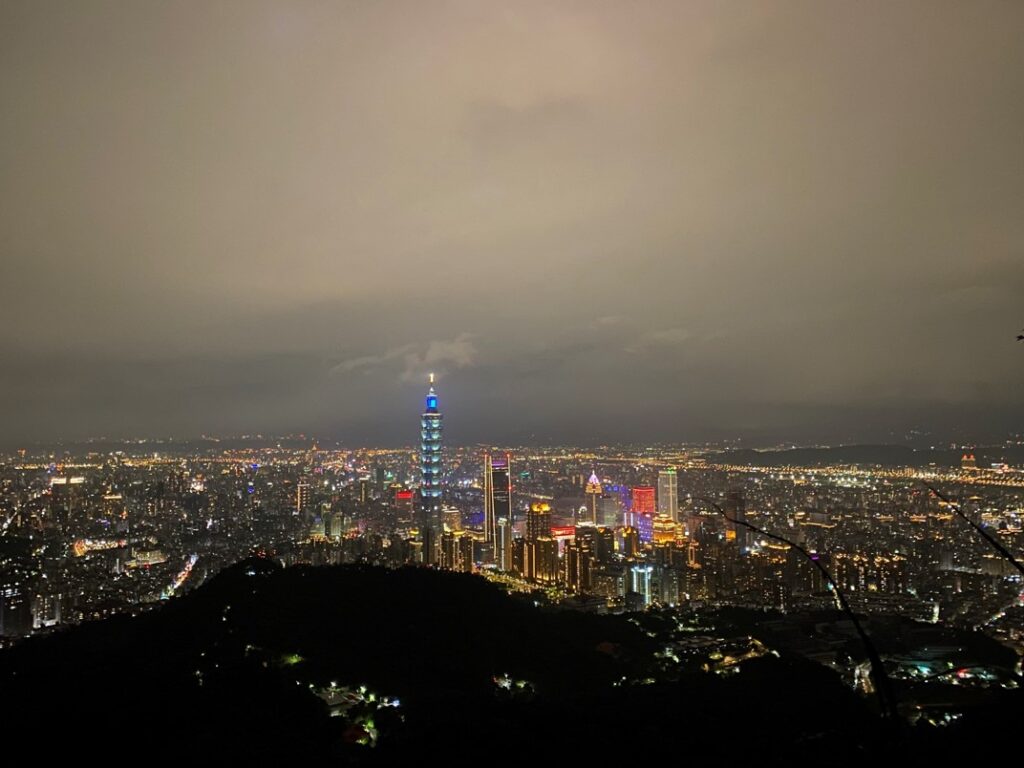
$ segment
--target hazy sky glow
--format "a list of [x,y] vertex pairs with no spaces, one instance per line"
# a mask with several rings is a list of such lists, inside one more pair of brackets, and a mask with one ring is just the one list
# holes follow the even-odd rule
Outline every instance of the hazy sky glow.
[[449,437],[456,441],[699,439],[714,437],[880,439],[913,425],[996,434],[1024,428],[1024,347],[1013,340],[1024,318],[1024,2],[621,2],[143,2],[2,2],[0,10],[0,434],[3,443],[64,437],[304,431],[351,442],[412,443],[427,370],[437,370]]

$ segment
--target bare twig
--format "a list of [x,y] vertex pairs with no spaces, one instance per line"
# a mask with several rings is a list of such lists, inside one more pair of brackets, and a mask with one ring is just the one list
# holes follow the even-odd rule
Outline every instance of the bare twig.
[[746,521],[733,518],[714,500],[706,497],[693,497],[711,505],[728,521],[734,525],[740,525],[759,534],[792,547],[816,567],[828,581],[835,593],[841,609],[851,621],[864,646],[869,662],[875,689],[883,717],[894,723],[898,722],[897,702],[893,693],[891,683],[877,649],[849,604],[845,595],[830,572],[822,563],[820,559],[795,542],[785,537],[767,531]]
[[948,506],[963,520],[976,530],[995,549],[1007,560],[1024,576],[1024,566],[997,540],[993,537],[980,525],[971,520],[962,510],[959,505],[953,502],[936,488],[927,482],[922,481],[922,484],[933,494]]

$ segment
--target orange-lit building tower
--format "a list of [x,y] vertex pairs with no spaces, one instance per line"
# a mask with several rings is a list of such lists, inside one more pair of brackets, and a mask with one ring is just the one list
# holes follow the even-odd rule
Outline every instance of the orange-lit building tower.
[[558,542],[552,535],[550,506],[545,503],[533,503],[527,516],[527,533],[524,552],[524,576],[531,580],[547,583],[553,583],[557,580],[558,562]]

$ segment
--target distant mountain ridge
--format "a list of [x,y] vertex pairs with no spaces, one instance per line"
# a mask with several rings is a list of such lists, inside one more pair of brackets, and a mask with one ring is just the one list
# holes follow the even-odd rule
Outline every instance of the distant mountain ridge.
[[[965,450],[961,449],[925,449],[889,444],[866,444],[829,447],[805,447],[777,450],[738,449],[721,452],[709,452],[704,455],[708,462],[752,466],[823,466],[856,464],[892,467],[905,466],[922,468],[933,465],[940,467],[959,467]],[[981,446],[965,451],[974,454],[979,468],[984,468],[998,462],[1013,466],[1024,464],[1024,446]]]

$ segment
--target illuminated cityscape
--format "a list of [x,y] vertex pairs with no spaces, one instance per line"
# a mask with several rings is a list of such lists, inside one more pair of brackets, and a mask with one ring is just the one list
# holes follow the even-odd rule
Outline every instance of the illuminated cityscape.
[[[232,445],[138,441],[101,452],[92,448],[6,455],[2,465],[3,550],[0,633],[9,645],[20,638],[122,613],[140,614],[202,584],[224,567],[254,554],[288,566],[366,563],[384,567],[429,566],[475,574],[555,608],[612,614],[671,609],[688,616],[730,605],[793,619],[836,608],[835,585],[866,618],[933,628],[922,634],[933,645],[946,628],[968,628],[1024,654],[1024,586],[1019,572],[966,526],[929,487],[939,485],[972,521],[990,531],[1018,558],[1024,557],[1024,475],[1019,444],[909,452],[913,466],[870,463],[792,465],[785,450],[742,454],[715,446],[588,449],[548,447],[442,448],[438,397],[432,384],[420,422],[420,450],[327,447],[290,438],[238,440]],[[924,646],[886,659],[897,675],[933,674],[949,664],[967,671],[952,682],[978,678],[981,685],[1013,683],[1020,664],[986,664],[951,645],[942,655]],[[855,656],[842,661],[829,649],[828,628],[798,640],[781,634],[775,618],[770,633],[757,639],[767,648],[775,643],[836,670],[856,686],[865,672]],[[821,559],[836,579],[832,586],[786,545],[754,534],[743,522],[786,536]],[[414,496],[420,515],[411,514]]]
[[[614,616],[659,616],[666,629],[648,629],[664,644],[651,661],[665,673],[666,658],[681,670],[740,671],[749,660],[776,654],[799,657],[831,671],[864,699],[874,691],[869,663],[853,642],[837,601],[840,592],[871,629],[888,676],[903,687],[900,714],[907,722],[945,724],[978,706],[978,691],[1016,689],[1024,646],[1024,582],[1013,564],[972,531],[956,510],[996,538],[1018,561],[1024,557],[1024,467],[1020,442],[907,450],[905,466],[882,461],[829,462],[833,449],[742,451],[714,445],[612,446],[603,448],[442,446],[438,397],[432,384],[420,422],[419,449],[348,448],[296,437],[193,441],[133,441],[100,449],[89,445],[6,454],[0,465],[3,548],[0,563],[0,633],[6,646],[118,615],[141,616],[198,589],[225,568],[251,557],[290,568],[355,565],[468,573],[542,609]],[[730,635],[724,609],[748,611],[744,636]],[[800,548],[826,568],[834,583],[800,555]],[[340,694],[321,694],[331,707]]]
[[832,0],[591,2],[220,0],[214,4],[141,0],[6,0],[0,6],[0,731],[10,761],[357,766],[645,766],[663,763],[982,765],[1012,762],[1024,706],[1024,89],[1024,2]]
[[[516,591],[542,593],[544,603],[603,613],[670,607],[738,606],[787,614],[830,609],[836,601],[828,585],[785,545],[761,537],[739,523],[747,521],[790,538],[822,559],[856,608],[867,615],[908,617],[935,626],[967,626],[1024,651],[1024,595],[1019,572],[963,524],[929,486],[941,486],[970,519],[993,533],[1018,558],[1024,548],[1024,469],[1000,460],[979,466],[971,447],[957,464],[940,464],[959,448],[911,453],[916,466],[870,464],[795,466],[785,462],[786,452],[762,452],[756,462],[735,460],[733,451],[707,446],[602,449],[441,447],[441,415],[432,385],[421,420],[419,451],[299,445],[295,439],[238,441],[234,447],[140,442],[103,452],[89,449],[7,455],[3,464],[4,587],[0,597],[0,629],[8,640],[122,612],[139,613],[200,584],[225,566],[256,553],[287,565],[365,563],[385,566],[426,565],[476,573]],[[983,449],[989,456],[1018,455],[1021,449],[1010,442]],[[410,514],[412,496],[418,496],[420,516]]]

